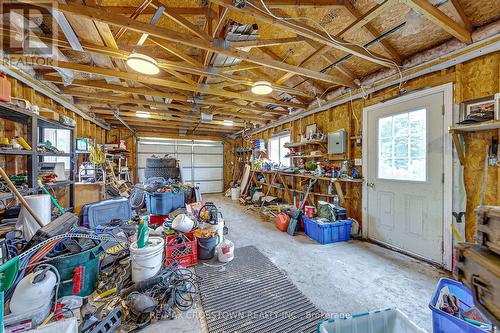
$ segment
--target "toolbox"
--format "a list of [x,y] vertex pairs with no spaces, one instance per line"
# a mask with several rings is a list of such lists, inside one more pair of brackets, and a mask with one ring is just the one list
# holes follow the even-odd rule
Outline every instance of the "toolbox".
[[132,210],[128,199],[123,197],[117,197],[115,198],[96,202],[84,205],[80,211],[79,220],[79,224],[82,226],[93,229],[100,225],[105,225],[110,223],[115,220],[128,221],[132,218]]
[[475,304],[485,315],[490,314],[488,317],[496,325],[500,325],[500,257],[495,253],[480,245],[467,243],[459,243],[456,247],[456,264],[455,273],[458,279],[466,285],[473,292]]
[[492,251],[496,252],[496,254],[500,255],[500,206],[481,206],[475,209],[476,216],[477,230],[477,242],[480,244],[485,246]]

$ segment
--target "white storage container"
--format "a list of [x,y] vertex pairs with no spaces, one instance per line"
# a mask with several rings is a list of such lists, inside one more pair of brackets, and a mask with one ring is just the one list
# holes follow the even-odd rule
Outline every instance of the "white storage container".
[[378,310],[366,313],[356,314],[347,319],[334,319],[324,321],[318,324],[317,331],[321,333],[428,333],[427,331],[419,327],[411,321],[407,316],[397,309],[386,309],[382,310]]

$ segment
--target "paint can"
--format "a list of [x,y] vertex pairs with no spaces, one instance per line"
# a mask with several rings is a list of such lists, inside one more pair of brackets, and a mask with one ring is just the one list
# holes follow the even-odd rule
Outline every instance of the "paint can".
[[310,218],[314,218],[316,210],[316,208],[317,207],[308,205],[304,207],[304,213],[306,217]]
[[234,201],[238,201],[240,196],[240,187],[234,187],[236,188],[231,188],[231,199]]

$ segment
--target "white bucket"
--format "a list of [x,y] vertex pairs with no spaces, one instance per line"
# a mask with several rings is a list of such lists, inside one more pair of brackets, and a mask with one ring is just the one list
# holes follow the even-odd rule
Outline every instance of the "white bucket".
[[130,246],[130,255],[132,262],[131,268],[132,272],[132,282],[139,282],[155,276],[160,270],[163,262],[164,240],[162,237],[149,237],[148,242],[144,248],[137,248],[137,242],[132,243]]
[[236,188],[231,188],[231,199],[234,201],[238,201],[240,196],[240,187],[234,187]]
[[187,232],[191,231],[194,225],[194,222],[185,214],[180,214],[176,216],[172,222],[172,228],[178,231],[183,232]]
[[229,240],[226,239],[219,244],[217,248],[217,257],[219,262],[225,263],[229,262],[234,259],[234,243]]

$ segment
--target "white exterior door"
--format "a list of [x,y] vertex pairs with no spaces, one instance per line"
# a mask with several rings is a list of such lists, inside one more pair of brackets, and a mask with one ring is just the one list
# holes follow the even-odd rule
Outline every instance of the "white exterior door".
[[168,155],[180,160],[182,177],[185,183],[199,184],[201,193],[218,193],[223,192],[223,144],[221,141],[195,140],[184,140],[149,138],[138,138],[137,145],[137,157],[138,179],[141,183],[144,179],[144,172],[146,165],[146,159],[154,155],[160,157]]
[[365,135],[367,176],[366,203],[367,230],[369,238],[443,265],[443,239],[444,167],[443,92],[438,92],[429,95],[371,108],[366,113]]

